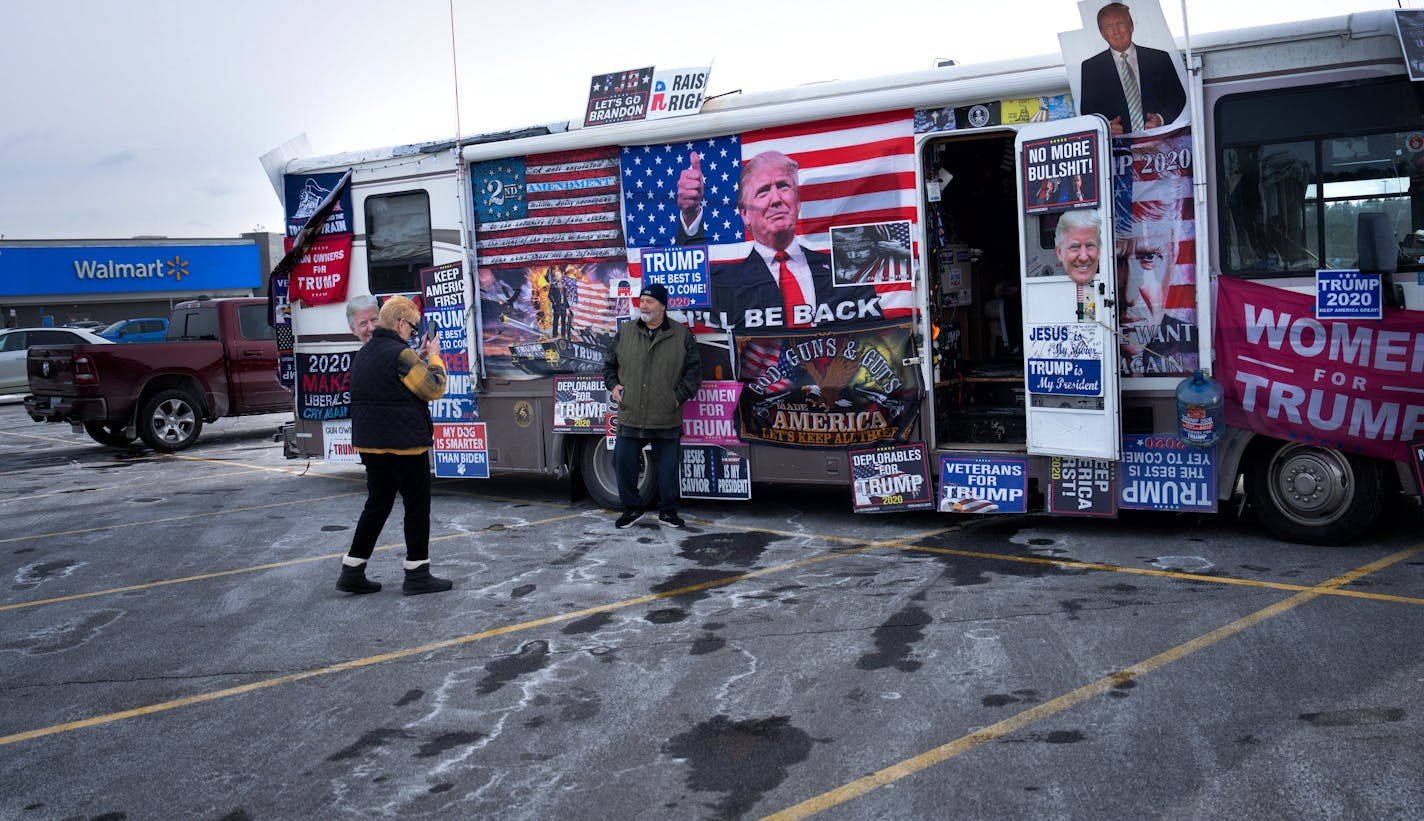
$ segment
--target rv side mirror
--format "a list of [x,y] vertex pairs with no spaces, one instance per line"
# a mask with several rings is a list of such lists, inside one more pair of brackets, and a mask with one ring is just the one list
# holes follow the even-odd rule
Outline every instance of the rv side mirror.
[[1357,219],[1358,270],[1368,273],[1394,273],[1397,269],[1399,249],[1395,242],[1392,224],[1388,214],[1382,211],[1359,212]]

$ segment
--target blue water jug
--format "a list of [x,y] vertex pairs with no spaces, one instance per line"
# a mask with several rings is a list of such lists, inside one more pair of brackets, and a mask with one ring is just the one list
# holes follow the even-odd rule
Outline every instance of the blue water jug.
[[1193,375],[1180,383],[1176,391],[1179,426],[1179,439],[1188,446],[1206,448],[1212,446],[1220,439],[1224,424],[1222,416],[1224,390],[1218,382],[1198,369]]

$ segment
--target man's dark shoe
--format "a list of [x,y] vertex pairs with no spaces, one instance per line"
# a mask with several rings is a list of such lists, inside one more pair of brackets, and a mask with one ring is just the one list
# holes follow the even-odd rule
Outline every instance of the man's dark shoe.
[[642,517],[645,512],[641,510],[627,510],[619,516],[615,523],[615,527],[620,529],[628,527]]
[[336,587],[339,591],[356,594],[374,593],[380,591],[382,587],[380,583],[369,580],[364,576],[365,564],[357,566],[343,565]]
[[686,528],[686,522],[678,515],[676,511],[664,511],[659,514],[658,520],[675,528]]
[[405,577],[402,587],[402,595],[415,595],[452,590],[453,584],[451,580],[435,577],[430,572],[428,565],[423,565],[417,569],[405,571]]

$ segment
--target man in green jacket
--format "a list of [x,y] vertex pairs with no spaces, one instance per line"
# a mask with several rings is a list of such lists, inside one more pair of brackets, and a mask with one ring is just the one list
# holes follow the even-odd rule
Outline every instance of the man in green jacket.
[[640,319],[623,323],[605,355],[603,379],[617,408],[618,432],[613,458],[623,510],[615,525],[624,529],[644,515],[643,502],[637,490],[642,447],[651,444],[651,467],[658,481],[660,521],[680,529],[686,524],[677,514],[679,495],[680,436],[682,428],[681,405],[694,396],[701,382],[701,364],[695,337],[686,326],[673,320],[666,315],[667,291],[661,283],[645,286],[639,299]]

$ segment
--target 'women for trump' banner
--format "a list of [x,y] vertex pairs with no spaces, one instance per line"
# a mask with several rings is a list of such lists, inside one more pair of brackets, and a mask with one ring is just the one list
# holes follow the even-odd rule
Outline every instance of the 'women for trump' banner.
[[918,411],[923,389],[918,366],[902,364],[912,353],[912,325],[895,323],[832,331],[803,330],[733,336],[739,379],[743,384],[738,410],[742,440],[806,447],[842,447],[884,441],[907,441]]
[[1343,451],[1397,460],[1409,459],[1408,443],[1424,434],[1424,313],[1386,308],[1382,320],[1319,320],[1314,317],[1314,297],[1231,277],[1222,277],[1218,284],[1218,315],[1216,331],[1217,375],[1226,392],[1226,415],[1229,424],[1281,439],[1336,448]]

